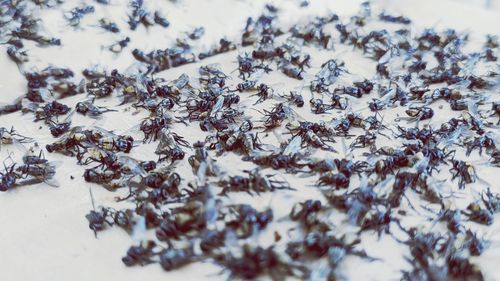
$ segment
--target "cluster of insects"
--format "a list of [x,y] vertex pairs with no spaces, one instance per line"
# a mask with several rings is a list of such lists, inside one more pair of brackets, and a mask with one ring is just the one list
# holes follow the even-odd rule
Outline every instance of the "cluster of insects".
[[[289,277],[311,280],[338,280],[343,278],[341,264],[350,256],[369,262],[384,262],[374,250],[369,253],[362,246],[362,238],[369,234],[392,239],[408,250],[402,261],[407,266],[400,273],[400,280],[485,280],[483,273],[470,257],[481,256],[489,244],[473,226],[494,224],[500,209],[500,194],[497,186],[480,172],[500,167],[500,153],[497,147],[500,101],[497,94],[499,77],[497,59],[500,49],[499,37],[488,36],[481,49],[473,53],[464,52],[469,36],[451,29],[443,31],[426,29],[419,33],[409,29],[410,18],[383,12],[374,14],[368,2],[363,4],[359,13],[347,19],[332,14],[314,18],[285,30],[280,26],[280,9],[268,3],[258,18],[248,18],[238,40],[221,39],[211,50],[196,53],[189,43],[203,37],[206,29],[198,26],[167,48],[146,52],[135,48],[131,55],[147,69],[133,73],[115,69],[110,72],[90,67],[82,71],[83,81],[76,83],[73,70],[51,66],[39,71],[25,72],[28,91],[17,103],[0,108],[0,114],[29,114],[46,125],[54,139],[45,144],[44,151],[73,157],[83,170],[82,177],[89,186],[97,185],[121,194],[116,201],[127,201],[131,207],[122,209],[96,205],[91,192],[93,209],[85,216],[96,238],[101,231],[117,227],[132,235],[142,231],[154,233],[154,237],[134,244],[124,253],[123,262],[128,267],[158,264],[167,272],[201,261],[217,264],[230,278],[247,280],[267,276],[273,280],[283,280]],[[46,159],[43,151],[25,154],[20,164],[6,158],[0,176],[0,191],[8,191],[18,186],[43,182],[54,185],[56,164]],[[19,65],[27,59],[22,40],[31,40],[43,45],[59,45],[61,41],[39,35],[36,29],[38,23],[12,2],[6,9],[20,25],[9,32],[8,55]],[[133,129],[126,132],[72,124],[73,115],[99,120],[124,108],[146,114]],[[130,30],[135,30],[139,25],[169,27],[170,23],[160,12],[147,9],[142,0],[130,2],[127,18]],[[164,78],[161,72],[226,52],[234,57],[231,70],[219,64],[202,64],[195,74]],[[353,73],[349,64],[331,55],[339,45],[370,61],[373,76],[366,77]],[[0,146],[35,141],[12,129],[0,128]],[[81,25],[81,19],[95,11],[94,6],[80,6],[64,14],[68,24],[74,27]],[[266,78],[277,74],[299,87],[284,93]],[[285,198],[286,205],[238,203],[232,199],[247,196],[249,202],[270,195],[275,202]],[[122,32],[116,23],[101,18],[98,27],[112,33]],[[130,155],[153,142],[155,147],[150,155],[140,159]],[[119,53],[131,40],[127,37],[109,48]],[[74,106],[64,104],[64,97],[84,95]],[[411,217],[429,217],[430,223],[422,225],[407,220]],[[102,100],[120,100],[120,105],[114,108],[99,105]],[[256,238],[266,235],[273,241],[265,245],[256,244]],[[311,198],[290,202],[289,198],[298,192]],[[352,230],[347,232],[332,220],[333,214]],[[284,221],[294,226],[288,229],[271,227]],[[277,217],[277,208],[288,208],[286,217]],[[320,62],[310,50],[329,56]],[[455,194],[470,192],[474,199],[470,200]],[[373,21],[379,29],[370,28]],[[301,0],[301,8],[309,3]]]

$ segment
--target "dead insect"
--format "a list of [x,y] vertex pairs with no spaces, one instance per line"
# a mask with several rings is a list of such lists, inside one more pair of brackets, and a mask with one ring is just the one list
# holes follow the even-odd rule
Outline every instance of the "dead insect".
[[229,192],[246,192],[250,194],[254,192],[258,194],[262,192],[272,191],[276,190],[285,189],[291,189],[289,185],[286,181],[282,180],[278,180],[275,175],[262,175],[259,169],[255,169],[250,171],[248,170],[243,171],[249,176],[232,176],[227,179],[222,179],[219,183],[223,189],[220,194],[225,195]]
[[249,90],[254,89],[257,83],[257,80],[247,80],[238,84],[236,90],[240,92],[248,91]]
[[98,106],[94,104],[95,99],[94,98],[84,101],[78,102],[75,107],[76,112],[77,112],[85,116],[88,116],[92,118],[99,118],[103,113],[115,111],[117,110],[115,110],[104,107]]
[[196,255],[192,246],[189,246],[185,248],[177,249],[170,247],[158,253],[159,257],[159,262],[162,267],[165,271],[169,271],[177,269],[201,259],[201,257]]
[[201,38],[205,33],[205,28],[203,27],[197,27],[191,32],[187,33],[188,37],[193,40],[197,40]]
[[101,18],[99,21],[99,26],[105,30],[110,32],[117,33],[120,31],[120,30],[116,23],[110,21],[104,18]]
[[0,127],[0,149],[2,145],[6,145],[20,143],[25,143],[33,141],[33,139],[28,137],[23,136],[16,132],[13,126],[10,130],[4,127]]
[[82,7],[76,7],[69,12],[64,15],[66,19],[70,25],[75,27],[79,25],[82,18],[86,15],[92,13],[94,13],[95,9],[93,6],[86,6]]
[[264,125],[267,130],[269,130],[280,126],[282,122],[286,119],[289,119],[293,117],[294,113],[292,109],[288,106],[283,103],[277,103],[279,104],[275,104],[273,108],[269,111],[268,110],[264,110],[265,117],[264,121]]
[[156,247],[156,243],[150,240],[146,244],[145,246],[141,244],[137,246],[131,246],[128,250],[126,256],[122,258],[122,262],[127,266],[132,266],[139,265],[143,266],[154,262],[152,258],[156,255],[154,248]]
[[344,62],[338,62],[332,59],[321,65],[321,69],[319,73],[315,77],[315,78],[311,83],[310,87],[311,91],[320,93],[328,91],[328,86],[332,85],[336,80],[342,73],[347,73],[347,71],[344,67]]
[[394,23],[399,23],[407,25],[411,23],[411,20],[408,18],[401,16],[394,16],[383,13],[382,12],[379,16],[379,18],[382,22],[383,21]]
[[159,161],[162,161],[168,159],[172,161],[180,160],[184,158],[185,154],[181,147],[190,147],[189,142],[185,141],[183,137],[171,131],[166,128],[161,129],[160,141],[154,153],[160,156]]
[[488,188],[485,193],[483,191],[481,198],[487,209],[493,213],[499,212],[500,210],[500,194],[495,193],[495,194],[491,192],[490,188]]
[[154,14],[154,22],[159,25],[165,28],[169,26],[170,24],[170,23],[165,17],[161,15],[159,11],[155,11]]
[[280,97],[287,99],[289,102],[297,106],[298,107],[303,107],[304,105],[304,100],[301,94],[293,91],[290,91],[290,93],[288,96],[284,95],[280,95]]
[[0,191],[4,192],[9,190],[13,188],[16,184],[17,177],[15,171],[14,171],[16,164],[14,163],[7,167],[4,162],[4,172],[0,172]]
[[475,222],[478,223],[486,225],[490,225],[492,224],[494,219],[493,214],[490,210],[481,208],[480,204],[474,203],[470,203],[467,207],[467,211],[462,211],[463,214],[467,216],[470,220]]
[[9,46],[7,49],[7,53],[10,58],[17,64],[21,64],[29,61],[29,57],[27,52],[26,50],[22,50],[19,48],[15,46]]
[[271,70],[268,66],[263,64],[264,63],[257,63],[259,62],[255,60],[247,53],[246,53],[242,55],[238,55],[238,69],[240,74],[239,75],[240,78],[245,80],[250,77],[253,73],[260,69],[264,70],[266,72],[272,71]]
[[222,212],[222,217],[225,222],[226,227],[232,229],[235,233],[239,239],[244,239],[249,237],[257,231],[264,229],[273,219],[273,212],[271,208],[269,208],[261,212],[258,211],[251,206],[247,204],[239,204],[235,205],[230,205],[225,208]]
[[451,160],[453,166],[450,170],[450,171],[452,175],[452,180],[453,180],[458,177],[458,185],[460,189],[464,189],[465,188],[465,184],[472,183],[476,181],[476,173],[474,167],[469,163],[459,160],[453,160],[455,159]]
[[483,148],[484,148],[488,151],[486,152],[493,151],[496,149],[495,143],[492,137],[487,133],[475,138],[471,142],[470,140],[465,142],[465,146],[467,147],[466,155],[470,157],[470,155],[474,149],[478,148],[479,150],[479,155],[482,155]]
[[434,114],[433,110],[429,107],[411,107],[411,108],[405,111],[407,115],[418,120],[424,120],[432,118]]
[[128,37],[123,38],[125,39],[120,40],[108,47],[109,50],[115,53],[119,53],[120,52],[127,46],[130,41],[130,38]]
[[243,246],[243,252],[241,256],[236,256],[230,253],[225,253],[218,255],[215,259],[216,263],[221,265],[230,272],[229,279],[240,278],[247,280],[254,279],[264,274],[268,274],[273,281],[277,281],[286,276],[296,277],[299,279],[303,279],[307,277],[307,270],[305,267],[288,263],[284,261],[274,249],[272,246],[268,248],[255,247],[245,243]]
[[259,99],[253,104],[255,105],[264,101],[273,96],[273,91],[270,87],[265,84],[261,83],[257,88],[257,93],[253,95],[255,95],[259,97]]

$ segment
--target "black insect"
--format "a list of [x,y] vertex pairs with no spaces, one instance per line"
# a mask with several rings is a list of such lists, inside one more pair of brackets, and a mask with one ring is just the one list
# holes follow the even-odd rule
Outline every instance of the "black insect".
[[300,279],[307,277],[307,271],[304,267],[285,262],[274,249],[272,246],[268,248],[254,247],[245,243],[243,246],[243,251],[242,256],[238,257],[231,254],[221,254],[215,258],[216,262],[221,265],[230,272],[230,278],[241,278],[247,280],[256,278],[264,274],[268,274],[273,281],[277,281],[286,276],[296,277]]
[[92,13],[94,13],[95,9],[93,6],[86,6],[82,7],[76,7],[66,14],[65,15],[66,19],[71,26],[77,26],[79,25],[82,18],[86,15]]
[[264,175],[257,169],[249,171],[243,171],[249,176],[232,176],[227,179],[224,179],[219,182],[220,185],[223,189],[220,194],[225,195],[229,192],[246,192],[250,194],[254,192],[258,194],[262,192],[273,191],[281,189],[291,189],[288,183],[284,180],[280,180],[274,175]]
[[488,152],[495,151],[496,147],[495,143],[492,137],[487,134],[485,134],[474,138],[473,140],[465,142],[465,146],[467,147],[466,155],[469,156],[475,148],[479,149],[479,155],[482,155],[483,147]]
[[91,100],[82,101],[77,103],[75,107],[76,112],[77,112],[83,115],[88,116],[92,118],[99,118],[103,113],[116,111],[117,110],[109,109],[105,107],[98,106],[94,104],[95,99],[89,99]]
[[267,130],[268,130],[281,126],[282,122],[286,119],[289,119],[293,117],[293,110],[288,106],[283,103],[277,103],[279,104],[275,104],[273,108],[269,111],[268,110],[264,110],[265,117],[264,120],[264,125]]
[[188,33],[188,37],[193,40],[197,40],[201,38],[205,33],[205,28],[201,27],[198,27],[193,30],[193,31]]
[[453,180],[458,177],[458,185],[460,189],[464,189],[466,184],[472,183],[476,181],[476,174],[474,166],[472,164],[459,160],[451,160],[451,162],[453,166],[450,170],[450,171],[452,175],[452,180]]
[[295,91],[290,91],[290,94],[285,96],[281,95],[279,96],[286,99],[291,103],[297,106],[298,107],[303,107],[304,105],[304,101],[303,96],[299,93],[293,92]]
[[383,13],[382,12],[379,16],[379,18],[382,22],[383,21],[394,23],[399,23],[407,25],[411,23],[411,20],[405,17],[401,16],[394,16]]
[[258,87],[257,85],[257,92],[255,95],[259,97],[257,101],[253,104],[255,105],[264,101],[272,97],[273,93],[273,91],[270,87],[265,84],[261,83]]
[[118,41],[110,46],[109,47],[108,49],[113,52],[116,53],[118,53],[122,51],[129,43],[130,42],[130,38],[129,37],[125,37],[124,39]]
[[155,11],[154,14],[154,22],[159,25],[165,28],[169,26],[170,26],[170,22],[163,16],[157,11]]
[[173,248],[173,247],[165,249],[158,253],[159,257],[159,262],[161,266],[165,271],[169,271],[177,269],[194,262],[199,261],[201,257],[196,255],[192,246],[189,246],[185,248],[177,249]]
[[131,246],[128,250],[126,256],[122,258],[122,262],[127,266],[132,266],[139,265],[143,266],[154,262],[153,258],[156,254],[154,250],[156,246],[156,243],[150,240],[145,245],[141,244],[137,246]]
[[239,83],[238,84],[236,90],[240,92],[248,91],[249,90],[254,89],[258,81],[256,80],[246,80],[246,81]]
[[467,216],[470,220],[480,224],[488,225],[492,224],[494,219],[493,214],[491,211],[485,208],[482,208],[479,204],[475,203],[472,203],[467,206],[467,211],[462,211],[463,214]]
[[108,31],[115,33],[118,33],[120,30],[116,23],[110,21],[104,18],[103,18],[99,20],[99,26],[105,30]]
[[0,191],[4,192],[9,190],[15,187],[17,178],[15,171],[14,171],[16,164],[14,163],[9,166],[6,166],[4,162],[4,171],[0,173]]

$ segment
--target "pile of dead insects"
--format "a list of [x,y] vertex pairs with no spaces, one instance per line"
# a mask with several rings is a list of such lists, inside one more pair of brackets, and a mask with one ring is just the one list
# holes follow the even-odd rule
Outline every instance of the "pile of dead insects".
[[[220,39],[219,45],[205,52],[195,53],[188,42],[202,37],[205,29],[197,28],[174,46],[149,52],[133,49],[132,56],[145,67],[135,73],[106,72],[93,68],[83,70],[84,80],[77,83],[73,70],[51,66],[41,71],[25,72],[27,92],[17,103],[1,107],[2,115],[21,110],[47,125],[55,139],[43,149],[32,148],[18,164],[11,157],[0,174],[0,190],[5,191],[40,182],[51,183],[57,169],[44,155],[57,152],[73,158],[85,168],[83,179],[111,190],[126,189],[128,196],[117,199],[135,204],[135,208],[94,207],[86,217],[94,233],[120,227],[131,234],[142,225],[156,233],[155,238],[130,247],[121,261],[128,266],[142,266],[157,262],[167,272],[198,261],[216,263],[232,278],[251,279],[266,275],[275,280],[283,280],[290,276],[310,280],[339,278],[338,267],[348,255],[383,262],[367,254],[360,245],[363,231],[391,237],[409,249],[407,260],[410,270],[401,271],[401,280],[483,280],[483,274],[470,258],[481,255],[489,243],[469,227],[474,224],[491,225],[500,208],[500,195],[476,173],[484,166],[499,168],[500,153],[496,146],[500,113],[498,64],[499,40],[493,36],[485,38],[482,48],[470,54],[462,51],[469,37],[453,30],[437,31],[429,28],[417,34],[410,30],[411,20],[403,16],[372,12],[366,2],[357,14],[344,21],[334,14],[283,30],[278,26],[280,9],[268,4],[258,18],[249,18],[239,40]],[[29,39],[43,46],[65,44],[59,39],[45,36],[38,28],[43,19],[32,17],[27,6],[36,4],[38,9],[58,5],[60,1],[2,1],[1,35],[11,59],[21,65],[30,58],[22,43]],[[251,240],[279,220],[273,216],[273,208],[259,209],[249,204],[235,204],[230,200],[233,193],[245,193],[257,197],[264,193],[284,194],[298,192],[307,187],[291,182],[297,176],[322,193],[323,197],[294,203],[288,218],[297,234],[275,231],[272,246],[258,246]],[[76,113],[94,119],[116,109],[99,106],[96,102],[112,96],[119,98],[121,103],[149,112],[149,117],[137,121],[144,139],[114,132],[111,128],[73,126],[71,120]],[[306,50],[328,51],[345,45],[372,62],[377,74],[371,78],[356,76],[340,59],[325,59],[318,71],[311,72],[312,56]],[[249,50],[236,52],[238,78],[215,64],[200,66],[198,78],[182,75],[173,81],[155,77],[155,73],[234,50],[238,47]],[[169,27],[169,21],[157,11],[148,10],[140,0],[130,2],[127,18],[131,31],[139,25]],[[302,90],[283,93],[260,79],[277,72],[304,82]],[[144,143],[156,143],[157,159],[139,160],[126,155]],[[1,145],[36,142],[13,129],[1,128]],[[220,158],[231,154],[253,167],[238,174],[229,173]],[[64,15],[69,25],[78,26],[81,18],[95,11],[94,5],[76,7]],[[405,216],[420,214],[416,209],[430,213],[431,227],[405,223]],[[201,138],[192,144],[173,126],[178,124],[199,129]],[[463,209],[451,203],[460,191],[472,188],[475,196]],[[333,212],[355,231],[345,235],[329,220]],[[97,24],[108,32],[119,33],[118,25],[102,18]],[[126,38],[109,47],[110,52],[121,52],[131,39]],[[74,108],[65,105],[63,98],[76,95],[83,96]],[[179,163],[188,163],[193,170],[190,178],[177,170]],[[452,114],[440,115],[435,109],[450,108]],[[280,136],[278,144],[266,140],[273,134]],[[484,161],[466,161],[472,155],[479,155]],[[257,105],[267,105],[262,110],[252,110]],[[242,106],[248,98],[255,104]],[[443,180],[434,180],[438,175],[445,175]],[[300,118],[306,113],[315,118]],[[454,184],[448,189],[444,180]],[[382,24],[388,28],[371,28]]]

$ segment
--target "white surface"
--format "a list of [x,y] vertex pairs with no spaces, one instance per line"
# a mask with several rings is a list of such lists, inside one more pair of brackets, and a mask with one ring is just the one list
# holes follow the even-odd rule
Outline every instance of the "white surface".
[[[85,167],[76,165],[75,159],[46,153],[48,158],[62,163],[56,171],[61,188],[53,188],[42,184],[24,187],[0,194],[0,280],[123,280],[225,280],[225,275],[218,275],[220,268],[210,263],[198,263],[177,271],[166,273],[157,265],[127,268],[121,263],[121,258],[134,240],[121,229],[109,229],[100,233],[96,240],[84,216],[91,208],[88,187],[81,176]],[[28,48],[32,60],[24,67],[42,69],[49,64],[71,68],[79,76],[83,68],[96,64],[124,70],[134,62],[130,52],[137,47],[148,50],[167,47],[180,33],[198,26],[206,27],[206,34],[197,48],[205,49],[215,43],[217,39],[225,35],[230,39],[238,36],[247,16],[259,14],[263,1],[200,1],[192,0],[175,4],[165,1],[154,1],[155,6],[160,6],[171,23],[169,28],[154,27],[146,30],[141,25],[135,32],[129,33],[121,5],[99,9],[96,14],[83,18],[83,30],[64,32],[61,10],[42,11],[48,34],[62,38],[62,47]],[[486,33],[499,33],[500,18],[498,13],[454,2],[426,0],[393,0],[374,3],[374,7],[384,7],[386,11],[404,14],[414,20],[416,30],[426,26],[451,27],[471,33],[471,42],[482,42]],[[364,233],[362,245],[370,255],[381,258],[385,261],[370,263],[352,257],[342,264],[341,270],[353,280],[396,280],[403,265],[401,257],[409,251],[386,236],[378,241],[375,233]],[[358,11],[358,1],[314,1],[310,8],[299,11],[296,1],[271,1],[284,9],[281,19],[287,27],[297,20],[304,20],[307,14],[324,14],[331,10],[344,17]],[[0,51],[2,75],[0,79],[0,102],[9,102],[24,92],[24,78],[6,55],[3,45]],[[341,57],[351,71],[369,78],[373,73],[366,59],[360,59],[360,53],[351,53],[349,48],[338,47],[333,53],[312,53],[314,49],[307,49],[313,56],[313,67],[309,73],[315,74],[320,64],[330,57]],[[41,146],[54,141],[42,123],[32,123],[32,115],[15,114],[0,116],[0,126],[9,127],[13,125],[21,134],[34,136]],[[275,218],[286,216],[292,202],[318,196],[318,192],[310,186],[311,180],[290,180],[297,192],[282,192],[273,197],[273,204],[285,207],[275,209]],[[99,18],[99,13],[112,17],[131,38],[131,44],[118,56],[100,47],[122,38],[89,26]],[[498,265],[500,255],[498,251],[500,218],[497,214],[495,224],[488,228],[489,237],[497,241],[481,257],[472,259],[483,269],[487,280],[500,280]],[[235,69],[236,51],[193,64],[162,72],[158,76],[173,79],[185,72],[192,77],[197,77],[197,67],[213,62],[222,62],[225,73]],[[106,128],[119,128],[125,131],[136,125],[145,112],[133,116],[122,107],[120,113],[109,113],[99,125]],[[272,75],[262,78],[281,92],[301,86],[301,82]],[[111,193],[100,187],[92,186],[97,205],[111,205],[118,193]],[[131,156],[141,159],[154,159],[152,145],[132,150]],[[492,183],[498,180],[491,171],[479,171],[481,177]],[[263,209],[270,202],[271,194],[263,194],[257,201]],[[191,142],[205,138],[179,127]],[[75,116],[74,124],[90,125],[95,121]],[[62,101],[73,106],[83,96],[76,96]],[[230,195],[231,200],[242,202],[249,199],[243,195]],[[116,106],[116,99],[102,101],[109,106]],[[20,152],[13,148],[2,148],[2,156],[9,151]],[[77,1],[67,1],[66,7],[74,7]],[[264,235],[279,226],[273,224]]]

